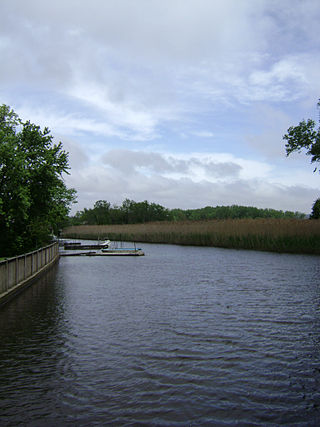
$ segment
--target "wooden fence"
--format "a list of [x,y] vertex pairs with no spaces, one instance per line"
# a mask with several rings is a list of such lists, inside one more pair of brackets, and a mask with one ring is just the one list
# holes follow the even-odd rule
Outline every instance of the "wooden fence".
[[41,272],[58,259],[59,255],[59,246],[57,242],[54,243],[40,249],[29,253],[5,260],[0,262],[0,303],[7,299],[7,297],[17,292],[32,280]]

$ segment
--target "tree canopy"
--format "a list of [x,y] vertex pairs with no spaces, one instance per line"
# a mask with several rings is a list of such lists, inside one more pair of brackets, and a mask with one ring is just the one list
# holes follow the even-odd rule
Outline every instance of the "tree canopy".
[[169,220],[169,210],[156,203],[150,203],[146,200],[142,202],[136,202],[125,198],[121,206],[112,205],[105,200],[100,200],[96,202],[92,208],[82,210],[77,212],[70,220],[71,223],[76,225],[79,224],[97,225],[114,224],[120,224],[141,223],[153,221],[158,221]]
[[62,149],[62,143],[55,144],[48,128],[41,130],[39,126],[33,124],[29,121],[23,122],[11,108],[3,104],[0,108],[0,230],[1,234],[0,249],[0,256],[9,256],[22,253],[48,243],[51,235],[56,234],[68,215],[71,205],[75,200],[75,189],[67,189],[62,174],[69,172],[68,153]]
[[314,203],[312,209],[311,215],[310,218],[313,219],[319,219],[320,217],[320,198],[318,198]]
[[208,206],[203,208],[183,210],[184,209],[174,209],[170,210],[158,204],[150,203],[146,200],[142,202],[136,202],[132,200],[126,199],[121,206],[112,205],[105,200],[98,200],[91,209],[85,209],[76,213],[70,220],[69,224],[76,225],[84,224],[93,225],[118,224],[143,223],[154,221],[195,221],[217,219],[261,218],[292,218],[301,219],[305,218],[305,214],[298,212],[285,211],[272,209],[260,209],[255,207],[241,206],[236,205],[228,206],[218,206],[214,207]]
[[[320,126],[316,130],[316,122],[311,119],[301,121],[298,126],[292,126],[287,130],[287,134],[283,135],[283,139],[287,141],[285,146],[287,155],[288,156],[294,151],[301,152],[303,149],[306,150],[306,155],[311,156],[311,163],[315,163],[320,162]],[[316,219],[320,218],[319,206],[320,200],[319,198],[313,203],[311,218]],[[320,98],[317,104],[318,108],[320,108]],[[314,172],[318,169],[316,165]],[[320,124],[320,117],[319,122]]]
[[[285,145],[287,156],[296,151],[301,152],[302,149],[305,149],[307,155],[311,156],[311,163],[320,162],[320,127],[316,128],[316,122],[311,119],[301,121],[298,126],[291,126],[287,131],[288,133],[283,136],[283,139],[287,141],[286,145]],[[317,104],[318,108],[320,108],[320,98]]]

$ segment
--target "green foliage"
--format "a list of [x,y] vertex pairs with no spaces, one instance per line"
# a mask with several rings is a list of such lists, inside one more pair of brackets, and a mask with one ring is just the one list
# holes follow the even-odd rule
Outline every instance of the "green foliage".
[[132,200],[126,199],[123,203],[120,209],[123,213],[124,217],[124,223],[132,224],[133,223],[142,223],[154,221],[161,221],[168,220],[169,216],[169,211],[165,208],[158,204],[150,203],[146,200],[142,202],[136,202]]
[[[315,121],[309,119],[306,121],[304,120],[300,122],[298,126],[293,127],[293,126],[288,129],[288,133],[283,136],[283,139],[287,141],[286,145],[285,145],[287,156],[296,151],[300,153],[302,149],[305,149],[308,156],[311,156],[311,163],[320,162],[320,126],[317,130]],[[311,218],[319,218],[318,207],[317,200],[313,206]],[[316,106],[320,107],[320,98]],[[318,169],[315,167],[314,172]]]
[[77,212],[75,216],[70,219],[70,225],[79,225],[83,224],[94,225],[121,224],[126,224],[145,223],[155,221],[182,221],[186,220],[197,221],[215,219],[268,218],[290,218],[301,219],[305,218],[305,214],[298,212],[285,211],[270,209],[261,209],[254,207],[250,207],[234,205],[230,206],[218,206],[214,207],[208,206],[204,208],[184,210],[180,209],[175,209],[169,210],[157,204],[145,201],[141,202],[136,202],[132,200],[126,199],[120,207],[110,205],[107,201],[101,200],[95,203],[93,209],[85,209],[81,212]]
[[314,203],[312,208],[312,212],[310,218],[313,219],[320,219],[320,198],[318,198]]
[[283,136],[283,139],[287,141],[285,146],[286,148],[287,156],[296,151],[301,152],[302,149],[306,149],[306,154],[311,156],[311,163],[318,162],[320,161],[320,127],[317,131],[315,128],[316,124],[313,120],[309,119],[306,121],[304,120],[300,122],[298,126],[293,127],[293,126],[288,129],[288,133]]
[[140,202],[136,202],[132,200],[125,199],[120,207],[115,205],[113,206],[108,202],[104,200],[97,201],[92,209],[85,208],[84,210],[76,213],[75,216],[70,219],[70,223],[74,225],[86,224],[91,225],[122,224],[143,223],[153,221],[163,221],[169,219],[169,211],[160,205],[146,201]]
[[[306,154],[311,156],[311,163],[318,162],[320,161],[320,127],[315,130],[316,124],[313,120],[309,119],[306,121],[304,120],[300,122],[298,126],[288,128],[288,133],[283,136],[283,139],[287,141],[286,146],[286,151],[288,156],[295,151],[301,152],[302,149],[307,149]],[[320,98],[317,104],[318,108],[320,107]]]
[[252,207],[233,205],[231,206],[218,206],[214,207],[208,206],[204,208],[189,210],[173,209],[175,210],[170,211],[171,219],[175,221],[186,220],[194,220],[198,221],[202,220],[219,219],[236,219],[249,218],[253,219],[258,218],[292,218],[301,219],[305,218],[305,214],[298,212],[285,211],[272,209],[263,209]]
[[63,237],[86,239],[99,239],[107,237],[111,240],[129,241],[155,243],[166,243],[186,245],[213,246],[218,247],[259,250],[294,253],[316,254],[320,255],[320,221],[314,221],[295,219],[276,219],[272,218],[264,219],[238,219],[194,221],[167,221],[154,223],[111,225],[88,225],[72,226],[63,230]]
[[62,143],[52,144],[53,137],[47,127],[42,131],[40,127],[28,122],[23,123],[10,107],[3,104],[0,108],[0,226],[1,234],[0,253],[7,256],[22,253],[47,243],[52,233],[57,234],[67,217],[70,205],[75,199],[75,190],[66,188],[61,174],[68,172],[68,155],[62,148]]

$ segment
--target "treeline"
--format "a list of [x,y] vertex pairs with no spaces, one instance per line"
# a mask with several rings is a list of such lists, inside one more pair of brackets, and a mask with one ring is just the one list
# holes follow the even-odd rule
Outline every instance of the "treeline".
[[171,216],[173,220],[197,220],[195,221],[214,219],[239,219],[246,218],[250,219],[261,218],[288,218],[303,219],[307,217],[304,213],[271,209],[267,208],[263,209],[255,207],[247,206],[231,205],[233,206],[218,206],[214,207],[208,206],[203,208],[186,210],[178,209],[174,209],[170,211]]
[[217,219],[239,219],[246,218],[250,219],[261,218],[288,218],[303,219],[307,216],[303,213],[297,212],[286,211],[271,209],[261,209],[254,207],[250,207],[234,205],[230,206],[219,206],[213,207],[209,206],[198,209],[190,209],[186,210],[180,209],[168,209],[156,203],[149,203],[148,201],[136,202],[132,200],[126,199],[121,206],[113,205],[104,200],[97,201],[91,209],[85,209],[77,212],[74,216],[70,218],[69,225],[95,225],[128,224],[134,224],[159,221],[195,221]]
[[112,205],[104,200],[100,200],[95,203],[93,208],[89,209],[85,208],[81,211],[78,211],[74,216],[70,218],[70,225],[80,225],[84,224],[89,225],[126,224],[141,223],[156,221],[170,220],[170,211],[158,204],[147,202],[149,201],[137,202],[127,199],[123,201],[122,206]]

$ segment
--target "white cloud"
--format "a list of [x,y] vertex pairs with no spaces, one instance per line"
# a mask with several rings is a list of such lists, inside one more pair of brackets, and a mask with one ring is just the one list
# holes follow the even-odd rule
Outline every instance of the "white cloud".
[[194,132],[193,133],[194,135],[201,138],[212,138],[214,137],[214,133],[213,133],[209,131],[200,131],[202,130]]
[[120,136],[125,139],[138,140],[145,140],[157,138],[157,127],[159,123],[166,120],[169,121],[174,113],[168,107],[168,111],[161,110],[161,107],[154,109],[147,109],[144,105],[140,105],[138,101],[132,100],[122,100],[112,99],[109,88],[105,85],[93,83],[79,83],[71,87],[68,91],[68,95],[92,108],[96,113],[100,121],[100,132],[103,134],[112,134],[116,136]]
[[48,2],[41,0],[13,0],[0,3],[0,101],[8,103],[24,118],[49,128],[64,141],[70,153],[73,170],[68,182],[78,189],[80,200],[94,201],[104,196],[121,202],[123,197],[153,200],[167,206],[193,207],[208,204],[239,203],[288,208],[295,204],[299,210],[307,210],[315,196],[316,178],[306,165],[306,173],[302,173],[303,157],[286,159],[282,136],[289,126],[316,112],[315,106],[320,90],[319,70],[320,66],[319,37],[320,6],[318,0],[241,0],[120,0],[75,0]]
[[68,181],[73,186],[75,182],[80,190],[79,206],[74,207],[75,211],[92,205],[96,200],[105,199],[112,203],[119,204],[126,198],[140,201],[145,199],[159,203],[166,207],[196,208],[208,205],[238,204],[287,210],[297,210],[309,212],[312,202],[317,196],[316,187],[310,187],[299,184],[301,176],[295,175],[284,184],[277,181],[282,172],[276,171],[267,163],[250,161],[239,158],[232,158],[227,154],[210,154],[196,153],[180,155],[167,154],[154,152],[141,152],[126,150],[112,150],[103,155],[103,162],[80,170],[74,171]]
[[186,177],[182,178],[168,177],[157,175],[136,174],[133,180],[130,175],[121,174],[118,170],[114,175],[110,170],[103,168],[92,170],[88,169],[77,176],[73,174],[67,181],[71,187],[75,182],[80,191],[79,204],[75,206],[74,211],[93,206],[94,202],[101,199],[106,200],[114,204],[121,204],[124,199],[128,198],[138,201],[146,200],[159,203],[168,208],[180,207],[185,209],[220,205],[230,205],[234,204],[297,211],[310,212],[312,201],[316,199],[317,195],[316,189],[297,185],[281,185],[263,180],[255,179],[211,182],[207,180],[196,181]]

